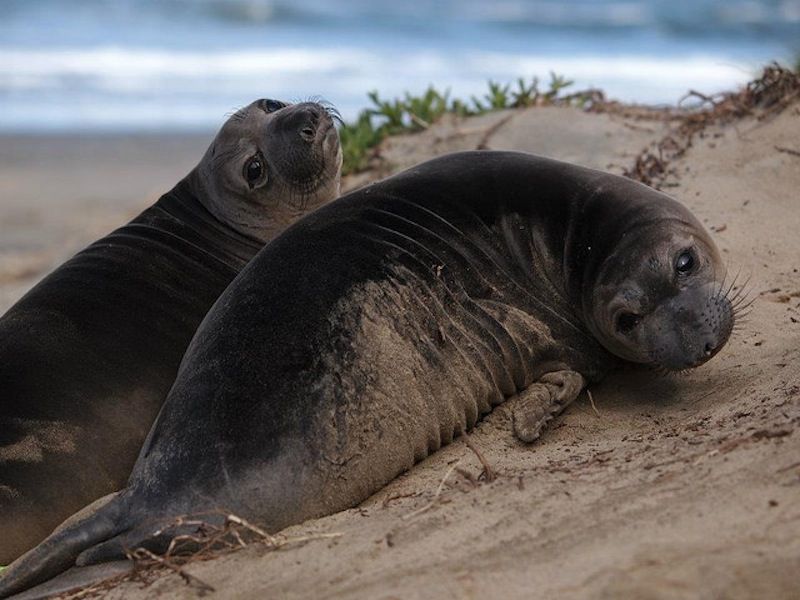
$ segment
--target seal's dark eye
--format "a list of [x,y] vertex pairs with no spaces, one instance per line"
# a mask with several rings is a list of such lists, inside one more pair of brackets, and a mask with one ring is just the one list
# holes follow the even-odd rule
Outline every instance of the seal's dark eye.
[[274,112],[282,108],[286,105],[279,101],[271,99],[267,99],[262,102],[264,107],[267,112]]
[[243,173],[246,180],[251,189],[257,185],[261,180],[264,174],[264,163],[261,154],[257,154],[248,160],[244,167]]
[[623,312],[617,318],[616,325],[617,331],[623,334],[628,334],[638,325],[641,320],[640,316],[633,313]]
[[689,252],[682,252],[678,257],[675,263],[675,268],[676,272],[680,275],[686,275],[691,272],[694,267],[695,261],[693,255]]

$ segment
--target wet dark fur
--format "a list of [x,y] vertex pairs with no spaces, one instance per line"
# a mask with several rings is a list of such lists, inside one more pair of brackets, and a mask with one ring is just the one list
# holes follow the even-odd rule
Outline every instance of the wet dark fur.
[[[239,233],[208,210],[200,198],[205,193],[197,178],[198,167],[163,197],[128,224],[89,246],[49,275],[0,318],[0,556],[0,564],[6,564],[37,543],[70,514],[91,501],[124,486],[142,444],[175,377],[179,363],[194,332],[214,301],[263,243]],[[267,140],[272,154],[292,163],[281,170],[296,183],[296,195],[285,199],[286,203],[303,202],[324,176],[325,161],[316,147],[299,139],[296,130],[310,114],[309,104],[282,110]],[[224,153],[213,153],[211,170],[225,160]],[[254,214],[268,216],[273,207],[253,206]]]

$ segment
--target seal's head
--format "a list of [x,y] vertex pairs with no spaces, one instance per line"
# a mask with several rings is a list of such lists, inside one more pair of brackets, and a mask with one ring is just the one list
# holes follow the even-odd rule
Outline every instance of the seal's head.
[[335,123],[339,116],[333,108],[314,102],[292,104],[270,99],[260,99],[236,112],[222,127],[200,163],[190,176],[199,199],[211,213],[238,232],[261,241],[267,241],[302,215],[339,196],[342,155]]
[[591,302],[584,301],[588,324],[601,343],[614,354],[626,360],[668,370],[681,370],[699,366],[717,353],[727,341],[733,329],[735,313],[730,293],[732,286],[724,286],[725,269],[715,245],[700,223],[682,205],[662,195],[657,207],[646,220],[623,227],[611,254],[604,259],[590,288]]

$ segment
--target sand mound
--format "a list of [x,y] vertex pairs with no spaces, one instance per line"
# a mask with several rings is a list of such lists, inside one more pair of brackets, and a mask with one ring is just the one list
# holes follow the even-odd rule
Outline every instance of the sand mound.
[[[764,118],[746,115],[693,132],[690,144],[672,156],[660,184],[691,207],[713,233],[732,270],[750,277],[749,287],[755,299],[749,319],[721,354],[709,364],[685,376],[663,377],[635,369],[618,372],[591,390],[597,411],[584,393],[535,445],[526,446],[513,440],[508,411],[501,407],[475,429],[470,439],[499,477],[488,483],[475,452],[461,440],[435,454],[357,508],[288,529],[286,536],[340,532],[341,537],[287,545],[275,551],[258,544],[212,560],[187,564],[185,571],[215,589],[214,598],[601,598],[797,598],[800,563],[800,268],[800,101]],[[464,121],[449,120],[419,135],[387,140],[381,148],[385,171],[396,170],[440,153],[479,146],[527,150],[622,173],[673,131],[676,122],[620,112],[589,114],[572,109],[551,107],[493,114]],[[175,574],[166,574],[147,586],[128,580],[107,592],[109,598],[196,597],[199,591]],[[350,186],[358,185],[380,173],[351,177]]]
[[[341,531],[342,538],[271,552],[257,546],[185,569],[216,589],[215,598],[437,598],[441,597],[574,598],[796,598],[800,563],[800,291],[800,155],[800,103],[766,119],[744,118],[724,126],[709,127],[669,166],[668,191],[688,204],[713,232],[733,272],[748,274],[755,301],[749,320],[716,360],[686,376],[662,378],[637,370],[617,373],[592,390],[598,414],[583,395],[536,445],[525,446],[512,439],[507,411],[498,409],[471,436],[499,477],[492,484],[480,480],[482,465],[462,441],[434,455],[356,509],[289,529],[288,535]],[[390,140],[382,154],[397,169],[439,153],[486,143],[493,148],[534,151],[617,171],[666,132],[667,124],[610,114],[591,115],[562,107],[498,114],[442,126],[413,137]],[[111,592],[110,598],[191,597],[197,592],[173,574],[142,590],[128,582]],[[417,512],[431,501],[447,471],[451,473],[431,508]]]

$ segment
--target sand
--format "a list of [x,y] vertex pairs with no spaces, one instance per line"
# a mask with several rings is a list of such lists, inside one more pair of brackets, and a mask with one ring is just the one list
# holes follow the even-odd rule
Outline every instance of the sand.
[[[687,374],[663,377],[633,367],[616,373],[591,389],[596,411],[585,393],[531,446],[514,440],[506,407],[498,408],[470,436],[498,476],[492,483],[481,479],[482,465],[462,440],[453,443],[412,469],[357,508],[290,528],[285,534],[341,533],[341,537],[292,545],[273,551],[259,545],[184,568],[214,589],[213,598],[360,598],[403,599],[426,598],[800,598],[800,205],[800,141],[800,104],[795,104],[768,120],[746,119],[707,130],[673,166],[665,190],[686,203],[712,231],[732,271],[750,277],[749,289],[755,300],[750,317],[715,360]],[[115,220],[122,222],[199,158],[199,140],[174,142],[182,151],[167,152],[158,142],[135,163],[116,164],[103,147],[70,161],[56,153],[42,157],[35,141],[23,140],[16,154],[5,149],[0,156],[1,289],[5,306],[56,260]],[[481,146],[526,150],[618,172],[630,167],[637,153],[665,134],[663,123],[610,114],[589,114],[567,108],[536,108],[442,123],[421,134],[391,139],[382,146],[383,168],[348,180],[351,186],[443,152]],[[128,581],[107,592],[107,598],[196,598],[199,592],[175,574],[165,574],[147,586]],[[56,169],[64,183],[47,182],[47,169]],[[24,164],[12,164],[7,157],[28,156]],[[90,176],[104,183],[87,189]],[[41,262],[24,258],[41,253]],[[113,187],[112,200],[102,193]]]
[[137,135],[79,136],[70,135],[0,136],[0,312],[4,312],[20,296],[43,276],[89,243],[129,220],[167,191],[198,162],[214,134],[177,136]]

